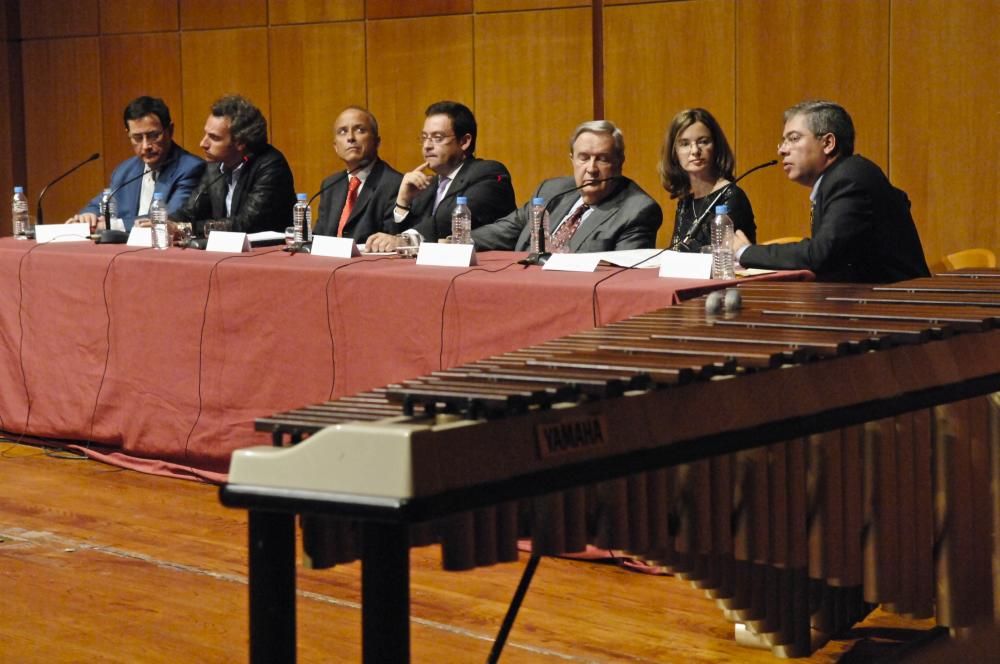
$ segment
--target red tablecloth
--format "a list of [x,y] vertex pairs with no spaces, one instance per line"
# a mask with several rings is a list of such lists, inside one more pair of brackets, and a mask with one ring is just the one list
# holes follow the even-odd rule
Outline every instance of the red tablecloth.
[[7,238],[0,241],[0,334],[2,338],[0,429],[39,437],[81,441],[91,454],[115,463],[154,472],[220,479],[235,448],[269,442],[253,430],[253,419],[521,347],[667,305],[725,284],[705,280],[659,279],[655,270],[620,270],[602,267],[595,273],[553,272],[515,264],[523,254],[496,252],[479,254],[479,267],[466,269],[418,266],[411,260],[380,256],[348,260],[288,254],[273,247],[239,255],[175,249],[164,252],[90,243],[37,244]]

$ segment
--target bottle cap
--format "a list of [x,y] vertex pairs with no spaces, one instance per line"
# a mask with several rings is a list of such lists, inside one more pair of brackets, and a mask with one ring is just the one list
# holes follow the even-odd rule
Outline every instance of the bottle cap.
[[716,207],[716,214],[719,215],[724,215],[728,214],[729,208],[728,210],[728,205],[720,205]]
[[456,199],[456,204],[459,205],[466,205],[467,203],[467,197],[463,196],[457,196]]
[[154,200],[162,200],[163,198],[163,193],[161,192],[154,192],[153,197]]
[[24,193],[24,189],[23,186],[15,186],[13,190],[15,194],[18,193]]
[[302,201],[306,200],[307,198],[307,194],[305,193],[297,193],[297,200]]
[[532,200],[532,205],[544,205],[544,198],[540,197],[534,197]]

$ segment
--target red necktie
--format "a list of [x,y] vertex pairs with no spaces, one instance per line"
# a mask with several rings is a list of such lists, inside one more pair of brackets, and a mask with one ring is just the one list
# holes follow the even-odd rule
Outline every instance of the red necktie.
[[550,252],[557,253],[565,251],[571,238],[576,231],[580,224],[583,216],[589,208],[589,205],[584,204],[579,207],[567,218],[559,226],[553,234],[550,243]]
[[337,233],[337,237],[342,237],[344,228],[352,211],[358,195],[358,189],[360,188],[361,182],[359,178],[355,176],[351,176],[346,201],[339,220]]

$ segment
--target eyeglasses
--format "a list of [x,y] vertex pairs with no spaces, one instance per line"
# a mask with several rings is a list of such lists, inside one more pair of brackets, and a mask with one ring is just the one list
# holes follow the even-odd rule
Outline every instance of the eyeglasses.
[[429,134],[421,133],[419,140],[422,145],[429,140],[436,145],[442,144],[455,137],[455,134],[446,134],[438,132]]
[[160,130],[143,133],[139,133],[129,134],[129,138],[134,145],[141,145],[144,141],[150,143],[155,143],[163,136],[164,132]]
[[798,144],[806,135],[798,132],[791,132],[788,134],[783,136],[781,141],[778,145],[778,150],[781,151],[787,147],[791,148]]
[[701,137],[693,141],[688,139],[681,139],[677,141],[676,146],[679,151],[692,151],[696,145],[700,150],[706,150],[713,145],[713,140],[709,137]]

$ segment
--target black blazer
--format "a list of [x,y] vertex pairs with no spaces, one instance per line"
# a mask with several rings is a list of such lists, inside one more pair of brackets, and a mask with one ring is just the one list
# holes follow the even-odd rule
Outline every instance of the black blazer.
[[811,237],[795,243],[772,245],[751,245],[741,254],[740,263],[745,267],[780,269],[807,269],[813,271],[821,281],[887,283],[930,275],[910,209],[910,203],[906,194],[892,185],[878,166],[858,154],[835,161],[823,174],[813,211]]
[[283,232],[286,227],[292,225],[292,212],[296,199],[292,172],[283,154],[267,143],[255,152],[250,154],[239,175],[233,196],[230,215],[226,214],[227,177],[221,176],[217,164],[209,163],[198,186],[193,191],[185,204],[175,215],[176,220],[194,223],[196,232],[200,233],[204,220],[228,218],[232,223],[232,230],[251,233],[267,230]]
[[[351,237],[360,245],[371,235],[378,232],[397,233],[392,213],[403,175],[379,158],[372,168],[358,196],[344,229],[344,237]],[[340,217],[347,198],[349,178],[344,170],[325,179],[322,184],[318,220],[313,230],[314,234],[336,236]]]
[[[430,185],[413,199],[410,211],[403,223],[396,226],[397,232],[406,228],[413,228],[420,233],[424,240],[434,242],[451,235],[451,215],[457,195],[467,196],[472,216],[472,227],[476,228],[492,222],[516,209],[516,201],[509,171],[501,162],[468,158],[447,191],[435,213],[433,207],[437,192],[438,176],[433,177]],[[388,221],[393,223],[391,210]]]

